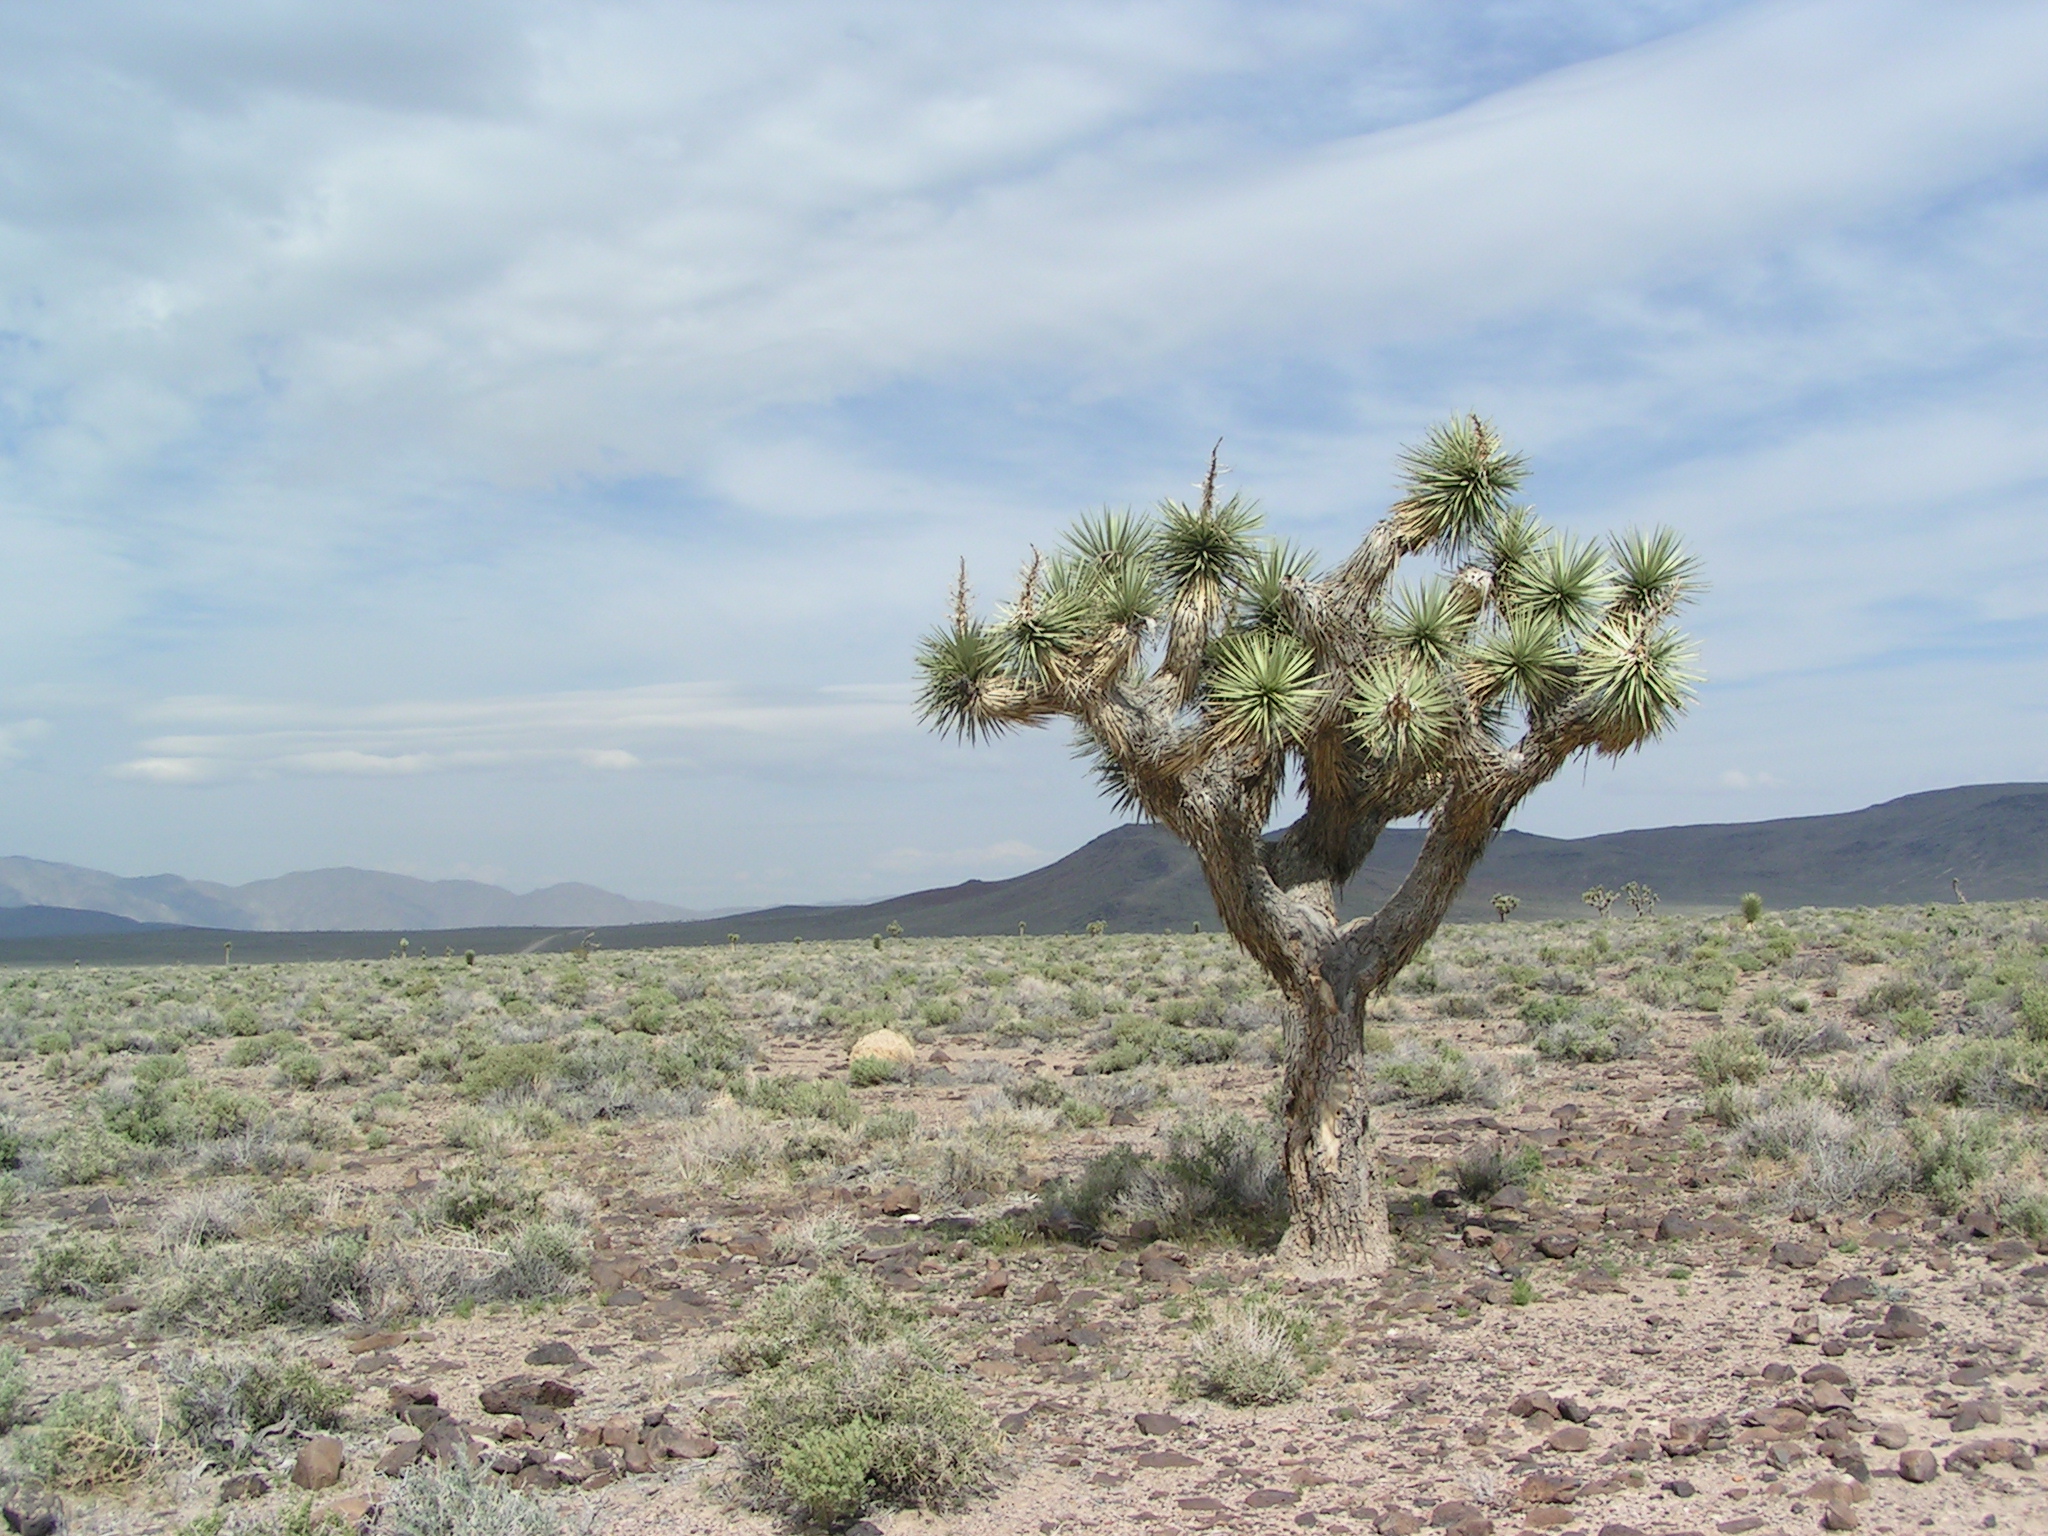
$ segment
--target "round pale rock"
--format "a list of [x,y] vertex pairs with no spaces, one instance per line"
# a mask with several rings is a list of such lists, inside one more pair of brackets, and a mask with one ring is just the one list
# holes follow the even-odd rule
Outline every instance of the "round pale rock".
[[885,1028],[873,1031],[859,1039],[852,1047],[849,1054],[849,1063],[865,1059],[878,1059],[905,1066],[915,1065],[915,1049],[912,1041],[897,1031]]
[[1903,1450],[1900,1455],[1898,1465],[1899,1476],[1909,1483],[1925,1483],[1933,1480],[1938,1474],[1939,1468],[1937,1460],[1932,1451],[1923,1448]]
[[311,1437],[299,1447],[291,1477],[292,1482],[302,1489],[319,1490],[333,1486],[339,1481],[344,1462],[343,1443],[337,1438],[322,1435]]

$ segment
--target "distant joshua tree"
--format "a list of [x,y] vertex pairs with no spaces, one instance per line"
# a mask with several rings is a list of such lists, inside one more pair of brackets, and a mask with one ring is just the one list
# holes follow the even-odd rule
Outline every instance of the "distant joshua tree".
[[[1424,946],[1508,815],[1578,753],[1623,754],[1662,734],[1688,701],[1687,645],[1669,621],[1696,588],[1695,564],[1670,532],[1625,535],[1603,547],[1549,531],[1513,500],[1524,466],[1477,417],[1442,425],[1405,457],[1402,495],[1346,559],[1318,575],[1309,556],[1259,536],[1256,510],[1237,496],[1219,502],[1214,454],[1196,507],[1167,500],[1152,518],[1109,512],[1079,521],[1051,559],[1033,553],[1014,601],[991,621],[974,614],[963,565],[949,620],[921,644],[921,715],[931,726],[971,742],[1066,716],[1116,804],[1163,824],[1196,852],[1224,926],[1269,975],[1294,1010],[1284,1065],[1285,1166],[1292,1216],[1282,1253],[1299,1269],[1327,1273],[1384,1272],[1393,1256],[1364,1083],[1365,1006]],[[1337,898],[1390,822],[1420,814],[1430,825],[1421,853],[1403,884],[1375,915],[1340,924]],[[1291,783],[1305,798],[1303,814],[1276,839],[1262,835],[1273,808]],[[1410,556],[1439,561],[1436,575],[1401,591],[1393,580]]]
[[1582,894],[1582,901],[1594,909],[1598,917],[1604,921],[1610,909],[1622,893],[1597,885]]
[[1764,900],[1758,892],[1746,893],[1740,900],[1740,912],[1746,924],[1752,926],[1759,921],[1764,911]]
[[1499,916],[1499,921],[1506,922],[1511,914],[1520,904],[1519,898],[1511,894],[1499,893],[1493,896],[1491,903]]
[[1658,903],[1659,898],[1656,892],[1645,884],[1632,880],[1625,885],[1620,893],[1629,903],[1632,909],[1638,917],[1646,916]]
[[1085,931],[1090,937],[1101,937],[1106,933],[1107,925],[1104,920],[1091,920],[1086,926]]

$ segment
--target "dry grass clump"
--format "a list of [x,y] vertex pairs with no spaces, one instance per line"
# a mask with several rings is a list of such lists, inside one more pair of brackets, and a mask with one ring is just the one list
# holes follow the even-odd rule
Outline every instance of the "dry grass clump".
[[1305,1380],[1294,1329],[1270,1309],[1234,1306],[1223,1309],[1197,1338],[1195,1361],[1196,1387],[1200,1393],[1238,1407],[1265,1406],[1289,1401],[1300,1395]]

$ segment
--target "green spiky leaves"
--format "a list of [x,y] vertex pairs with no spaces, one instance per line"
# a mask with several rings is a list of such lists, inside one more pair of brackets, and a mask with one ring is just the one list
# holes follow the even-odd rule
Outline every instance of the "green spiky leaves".
[[1461,650],[1479,612],[1478,598],[1470,585],[1439,580],[1396,596],[1383,626],[1386,638],[1416,663],[1432,666],[1447,666]]
[[1691,670],[1692,650],[1683,636],[1643,617],[1617,616],[1586,641],[1579,652],[1580,686],[1599,752],[1607,756],[1627,752],[1662,734],[1689,703],[1697,675]]
[[1384,770],[1409,778],[1439,769],[1459,731],[1459,709],[1442,672],[1405,655],[1397,654],[1374,660],[1357,680],[1349,702],[1350,732],[1357,745]]
[[1611,550],[1614,568],[1617,607],[1626,612],[1670,614],[1700,591],[1697,560],[1685,550],[1676,533],[1666,527],[1647,532],[1632,530],[1612,540]]
[[1009,647],[1001,637],[979,622],[968,620],[929,633],[920,644],[916,662],[922,676],[916,707],[921,723],[970,743],[991,738],[1018,723],[1026,692],[1006,667]]
[[1179,599],[1191,594],[1217,594],[1240,583],[1251,572],[1260,551],[1255,535],[1261,521],[1254,505],[1234,496],[1220,505],[1193,511],[1175,500],[1162,503],[1160,520],[1152,539],[1152,556],[1162,579]]
[[1475,416],[1464,416],[1432,429],[1423,445],[1403,454],[1404,493],[1393,510],[1394,525],[1404,547],[1414,552],[1433,546],[1452,556],[1483,543],[1508,510],[1509,500],[1524,478],[1526,466],[1521,456],[1507,452],[1491,426]]
[[1291,636],[1255,630],[1234,632],[1214,645],[1206,672],[1205,711],[1217,741],[1233,745],[1252,745],[1274,754],[1299,745],[1327,691],[1318,684],[1314,657],[1307,647]]

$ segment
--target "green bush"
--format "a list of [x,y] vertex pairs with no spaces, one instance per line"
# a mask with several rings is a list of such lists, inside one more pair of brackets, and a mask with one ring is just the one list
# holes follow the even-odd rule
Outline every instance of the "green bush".
[[1441,1039],[1422,1044],[1403,1038],[1391,1053],[1370,1058],[1368,1064],[1373,1102],[1408,1102],[1421,1105],[1473,1102],[1489,1104],[1498,1102],[1501,1089],[1496,1073],[1482,1068],[1457,1047]]
[[552,1078],[560,1065],[560,1053],[550,1041],[492,1045],[461,1075],[461,1092],[474,1100],[498,1094],[530,1091]]
[[307,1360],[287,1360],[276,1354],[232,1354],[196,1355],[167,1362],[163,1374],[173,1387],[169,1404],[173,1425],[211,1464],[231,1468],[248,1465],[263,1449],[280,1447],[301,1431],[337,1429],[352,1392],[346,1383],[321,1374]]
[[1914,1047],[1893,1069],[1892,1079],[1902,1099],[1916,1101],[1988,1109],[2048,1110],[2048,1043],[2013,1037],[1998,1039],[1962,1039],[1951,1037]]
[[915,1314],[865,1277],[833,1268],[801,1282],[787,1282],[760,1298],[735,1327],[735,1339],[724,1356],[728,1368],[740,1374],[779,1366],[793,1356],[832,1351],[897,1336],[907,1329]]
[[1944,1209],[1955,1210],[1964,1204],[1973,1186],[1988,1175],[2001,1138],[1997,1121],[1991,1117],[1955,1112],[1928,1119],[1917,1119],[1907,1126],[1916,1158],[1918,1183]]
[[63,1392],[45,1412],[39,1425],[22,1434],[18,1453],[23,1469],[55,1487],[73,1492],[129,1482],[153,1465],[158,1451],[130,1415],[120,1388],[110,1383],[90,1390]]
[[1086,1071],[1097,1074],[1114,1074],[1152,1063],[1167,1065],[1207,1064],[1231,1059],[1240,1048],[1239,1036],[1227,1029],[1193,1028],[1124,1014],[1115,1019],[1110,1028],[1110,1043],[1087,1062]]
[[1730,1082],[1753,1083],[1765,1075],[1769,1068],[1769,1059],[1750,1033],[1737,1027],[1718,1031],[1708,1037],[1696,1048],[1693,1058],[1694,1069],[1703,1084],[1711,1088]]
[[742,1414],[746,1452],[769,1491],[815,1521],[839,1523],[875,1504],[947,1507],[990,1480],[1000,1442],[987,1414],[949,1374],[939,1353],[916,1338],[894,1338],[791,1359],[782,1367],[759,1372],[748,1384]]
[[907,1080],[911,1075],[911,1068],[905,1063],[879,1056],[863,1056],[853,1060],[849,1067],[849,1081],[854,1088],[863,1088]]
[[1060,1226],[1072,1223],[1091,1233],[1105,1228],[1151,1159],[1122,1143],[1088,1162],[1077,1177],[1056,1179],[1045,1186],[1040,1195],[1041,1208],[1047,1219]]
[[390,1536],[561,1536],[562,1524],[553,1511],[465,1461],[449,1464],[423,1463],[407,1470],[385,1503],[379,1530]]
[[367,1239],[359,1234],[335,1234],[292,1247],[216,1247],[165,1279],[151,1298],[148,1316],[157,1327],[199,1326],[221,1334],[238,1334],[277,1324],[316,1327],[370,1312],[374,1288],[369,1268]]
[[740,1101],[778,1118],[820,1120],[849,1130],[861,1120],[861,1111],[846,1084],[832,1079],[813,1080],[786,1075],[754,1080],[743,1093],[736,1094]]
[[33,1252],[27,1270],[28,1287],[33,1296],[67,1295],[94,1300],[122,1282],[136,1270],[135,1262],[114,1237],[88,1234],[69,1234],[50,1238]]
[[22,1351],[15,1344],[0,1345],[0,1435],[10,1431],[22,1422],[21,1411],[30,1386]]

